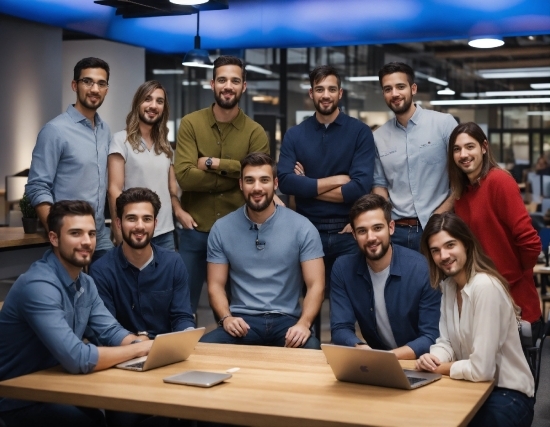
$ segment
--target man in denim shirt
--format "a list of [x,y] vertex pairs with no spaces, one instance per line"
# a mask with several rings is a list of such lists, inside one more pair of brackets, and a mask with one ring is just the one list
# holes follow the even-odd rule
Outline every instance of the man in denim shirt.
[[[91,278],[82,272],[82,268],[90,264],[96,241],[96,231],[93,208],[87,203],[79,200],[55,202],[51,207],[48,217],[49,239],[53,247],[24,274],[20,276],[9,291],[0,315],[0,381],[50,368],[59,364],[70,373],[87,373],[104,369],[127,360],[148,354],[152,341],[131,334],[120,325],[106,309]],[[104,424],[103,414],[98,410],[48,403],[42,403],[4,398],[0,400],[0,418],[9,426],[95,426]],[[104,348],[82,341],[86,330],[93,333]]]
[[124,190],[116,200],[117,216],[115,226],[121,231],[123,242],[91,266],[90,273],[96,283],[99,294],[108,309],[125,328],[143,336],[153,338],[158,334],[182,330],[195,327],[190,301],[187,270],[179,254],[151,243],[161,203],[157,194],[150,189],[137,187]]
[[109,228],[105,227],[104,212],[106,195],[107,159],[111,137],[109,126],[101,120],[96,111],[102,104],[108,91],[109,67],[106,62],[98,58],[84,58],[75,65],[72,89],[77,95],[76,103],[68,107],[66,111],[46,124],[39,133],[33,153],[26,192],[42,223],[47,227],[47,218],[51,205],[58,200],[85,200],[94,208],[97,231],[97,246],[93,256],[95,260],[112,247]]

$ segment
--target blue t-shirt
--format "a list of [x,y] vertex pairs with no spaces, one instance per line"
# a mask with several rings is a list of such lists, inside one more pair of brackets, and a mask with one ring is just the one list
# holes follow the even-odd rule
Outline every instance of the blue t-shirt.
[[259,226],[248,218],[245,206],[216,221],[210,232],[208,243],[207,262],[219,264],[229,264],[229,280],[231,292],[231,302],[230,309],[231,313],[258,314],[269,312],[287,314],[298,318],[302,314],[299,302],[303,285],[301,262],[324,257],[321,241],[318,231],[306,218],[287,208],[277,206],[274,214]]

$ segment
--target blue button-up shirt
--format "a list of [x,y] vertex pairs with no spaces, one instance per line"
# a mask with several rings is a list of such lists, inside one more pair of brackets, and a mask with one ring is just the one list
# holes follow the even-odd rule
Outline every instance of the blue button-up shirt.
[[94,208],[98,238],[96,250],[108,249],[113,246],[108,238],[110,232],[105,226],[104,214],[106,195],[107,167],[107,159],[111,137],[109,126],[95,113],[94,125],[71,105],[65,112],[49,122],[41,129],[33,152],[26,192],[33,206],[43,203],[52,203],[62,200],[85,200]]
[[128,262],[120,245],[110,251],[92,265],[90,269],[90,275],[94,278],[99,294],[108,309],[125,328],[135,332],[146,331],[153,336],[174,331],[181,331],[191,327],[195,327],[190,301],[187,270],[179,254],[152,244],[154,259],[142,271]]
[[447,151],[449,136],[457,125],[456,121],[451,115],[423,109],[416,104],[416,110],[405,128],[394,117],[374,132],[376,151],[373,187],[386,187],[393,207],[392,214],[393,219],[417,217],[424,229],[434,210],[444,202],[450,193],[447,171]]
[[[441,292],[430,287],[428,266],[425,258],[415,251],[396,245],[392,245],[393,251],[389,274],[384,290],[385,302],[391,328],[398,347],[407,345],[414,351],[417,357],[427,352],[439,335],[439,325]],[[345,255],[338,258],[333,266],[330,286],[331,322],[332,343],[340,345],[353,346],[360,341],[355,334],[355,323],[358,322],[362,334],[368,345],[375,349],[391,350],[384,345],[377,328],[373,285],[364,254]]]
[[[74,282],[53,251],[48,250],[42,259],[32,264],[29,270],[18,278],[9,291],[0,314],[0,380],[5,380],[52,367],[59,364],[71,373],[90,373],[98,363],[98,350],[96,346],[82,341],[87,328],[93,332],[102,345],[111,346],[118,346],[129,333],[113,317],[105,307],[98,293],[92,278],[82,272]],[[30,402],[8,399],[0,399],[0,412],[28,405]]]

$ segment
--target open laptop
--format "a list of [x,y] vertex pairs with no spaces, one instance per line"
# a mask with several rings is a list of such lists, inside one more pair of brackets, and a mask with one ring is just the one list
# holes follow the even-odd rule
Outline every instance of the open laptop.
[[204,327],[200,328],[183,331],[157,335],[151,347],[149,355],[129,360],[115,366],[118,368],[137,371],[145,371],[186,360],[192,352],[195,346],[205,331]]
[[420,387],[440,379],[441,374],[410,370],[403,370],[395,354],[389,351],[367,349],[326,344],[322,344],[321,347],[336,378],[340,381],[359,383],[378,386],[410,390]]

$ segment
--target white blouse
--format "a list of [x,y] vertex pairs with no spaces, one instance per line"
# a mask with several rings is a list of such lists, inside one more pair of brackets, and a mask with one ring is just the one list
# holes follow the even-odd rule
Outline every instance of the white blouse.
[[439,325],[440,336],[430,348],[430,353],[438,357],[442,363],[453,362],[449,376],[454,379],[463,379],[476,382],[494,379],[496,386],[520,391],[530,397],[534,396],[534,380],[522,350],[516,317],[512,305],[503,288],[497,279],[484,273],[474,275],[461,291],[462,299],[462,311],[459,319],[456,294],[457,286],[453,278],[449,278],[442,282],[441,316]]

